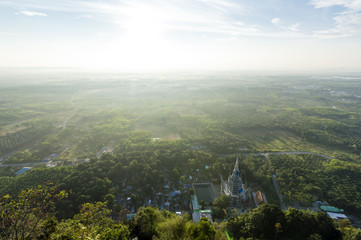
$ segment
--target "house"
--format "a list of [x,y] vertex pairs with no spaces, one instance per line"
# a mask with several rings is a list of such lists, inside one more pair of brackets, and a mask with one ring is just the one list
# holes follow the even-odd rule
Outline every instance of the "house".
[[344,214],[331,212],[327,212],[328,216],[332,218],[332,219],[339,220],[344,219],[348,219],[348,217]]
[[15,171],[15,175],[21,175],[30,170],[31,169],[33,168],[30,167],[24,167],[22,168],[16,172]]

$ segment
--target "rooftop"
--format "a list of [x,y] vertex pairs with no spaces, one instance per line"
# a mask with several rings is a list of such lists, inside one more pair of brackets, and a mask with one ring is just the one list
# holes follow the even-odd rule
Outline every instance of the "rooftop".
[[22,168],[16,172],[15,171],[15,175],[19,175],[23,174],[31,169],[31,167],[24,167]]
[[342,209],[336,208],[338,207],[328,206],[320,206],[320,209],[328,212],[336,212],[334,213],[344,212],[344,210]]

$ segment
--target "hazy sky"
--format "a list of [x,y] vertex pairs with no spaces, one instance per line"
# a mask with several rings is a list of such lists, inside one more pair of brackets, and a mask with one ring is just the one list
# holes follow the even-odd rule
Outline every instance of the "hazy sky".
[[0,66],[88,67],[92,68],[141,69],[192,69],[239,70],[320,70],[361,71],[361,0],[102,0],[0,0]]

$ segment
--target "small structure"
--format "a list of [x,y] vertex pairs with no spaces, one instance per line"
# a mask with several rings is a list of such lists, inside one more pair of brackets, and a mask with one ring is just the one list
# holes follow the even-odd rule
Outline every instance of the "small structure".
[[256,192],[252,192],[253,198],[257,208],[259,205],[267,203],[267,200],[264,194],[265,193],[260,192],[262,191],[258,191]]
[[181,191],[180,190],[176,190],[171,192],[171,196],[173,197],[181,195]]
[[339,220],[343,219],[347,219],[349,218],[345,215],[340,213],[328,212],[327,211],[328,217],[329,215],[332,219]]
[[191,195],[191,202],[192,210],[199,210],[200,208],[200,207],[197,196],[195,195]]
[[248,191],[245,185],[242,181],[240,174],[239,167],[238,159],[237,157],[236,162],[232,174],[228,177],[228,181],[224,181],[221,175],[221,192],[225,194],[231,198],[231,205],[232,207],[236,207],[240,204],[240,200],[245,201],[248,199]]
[[16,172],[15,171],[15,175],[21,175],[30,170],[31,169],[33,168],[30,167],[24,167],[22,168]]
[[327,212],[341,213],[344,212],[344,209],[340,209],[336,207],[332,206],[320,206],[320,209]]
[[136,213],[130,213],[132,214],[127,214],[126,217],[128,221],[130,220],[136,216]]
[[260,205],[260,204],[264,204],[265,202],[265,200],[261,192],[262,191],[257,191],[256,194],[257,203]]
[[192,213],[192,220],[196,223],[198,223],[202,217],[208,218],[207,219],[211,222],[213,222],[212,215],[212,211],[210,210],[197,210]]

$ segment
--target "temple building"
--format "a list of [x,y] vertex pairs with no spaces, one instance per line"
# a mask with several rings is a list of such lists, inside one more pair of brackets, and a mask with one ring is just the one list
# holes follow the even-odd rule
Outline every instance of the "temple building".
[[224,181],[221,175],[221,194],[225,194],[231,198],[231,203],[232,207],[238,207],[242,201],[246,201],[248,198],[248,191],[246,187],[243,183],[240,175],[238,159],[237,157],[236,162],[232,174],[228,177],[228,181]]

